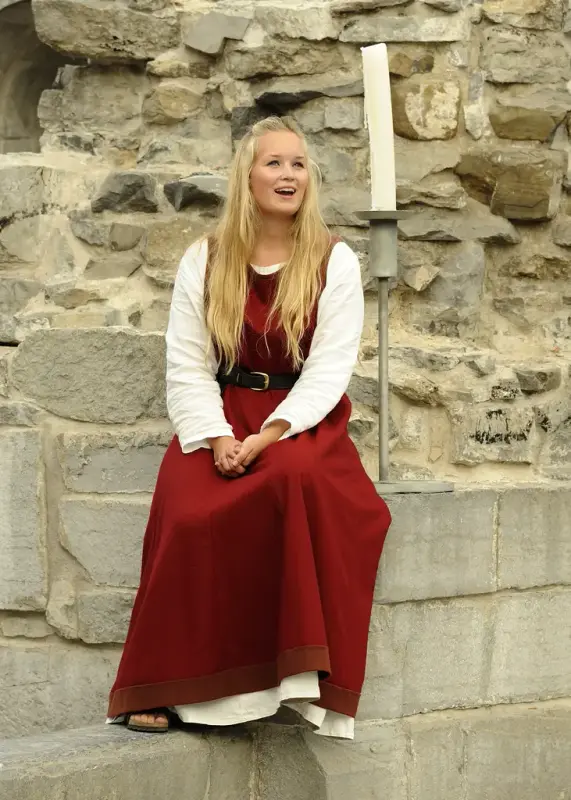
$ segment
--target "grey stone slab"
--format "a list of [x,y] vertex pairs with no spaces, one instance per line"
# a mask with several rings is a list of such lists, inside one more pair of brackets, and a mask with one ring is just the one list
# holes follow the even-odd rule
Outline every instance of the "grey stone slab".
[[64,417],[90,422],[117,423],[133,423],[137,418],[166,416],[164,392],[164,337],[158,334],[148,333],[139,334],[123,328],[99,328],[95,329],[67,330],[63,329],[41,330],[30,333],[18,349],[12,362],[12,378],[17,388],[26,396],[47,410]]
[[63,433],[58,438],[58,453],[63,472],[64,483],[69,490],[79,492],[110,493],[129,493],[153,491],[159,467],[167,446],[174,435],[169,427],[158,430],[139,429],[119,432],[115,434],[102,432],[94,433]]
[[571,695],[571,591],[545,591],[514,593],[497,597],[493,638],[491,645],[492,653],[487,703],[531,701]]
[[[20,737],[98,722],[104,724],[108,697],[117,669],[120,653],[120,648],[89,648],[72,645],[56,639],[26,643],[12,641],[6,646],[0,646],[0,730],[3,737]],[[4,798],[2,780],[4,772],[0,769],[0,797]],[[2,739],[0,739],[0,751],[2,755]],[[4,758],[0,756],[0,763],[5,763]]]
[[495,590],[494,513],[496,494],[492,491],[457,491],[447,494],[393,496],[387,499],[393,519],[384,547],[374,600],[382,603],[489,592]]
[[466,41],[470,35],[470,22],[468,17],[463,14],[458,14],[451,17],[433,17],[422,19],[411,16],[403,17],[391,17],[378,14],[360,17],[347,23],[340,34],[340,41],[364,44],[375,44],[379,42],[445,42]]
[[121,643],[125,641],[136,592],[123,590],[106,588],[104,589],[92,589],[78,592],[77,601],[78,630],[80,638],[87,643]]
[[[458,722],[459,713],[457,717],[436,715],[429,715],[428,719],[423,720],[417,716],[408,718],[404,721],[403,726],[408,735],[408,752],[407,769],[409,785],[409,794],[407,800],[456,800],[464,796],[464,734]],[[470,711],[462,713],[461,720],[469,719]]]
[[488,618],[491,602],[488,596],[416,603],[402,603],[391,606],[375,605],[372,612],[366,678],[359,709],[359,719],[387,719],[438,709],[476,706],[482,703],[486,689],[486,663],[489,628]]
[[44,502],[44,479],[41,455],[41,436],[36,430],[0,430],[0,608],[8,610],[31,611],[44,609],[47,602],[47,581],[46,522]]
[[60,538],[62,545],[81,563],[94,583],[137,588],[139,581],[142,544],[150,507],[151,497],[109,498],[64,496],[60,503]]
[[531,488],[527,487],[500,493],[499,503],[499,546],[498,583],[499,588],[522,588],[555,584],[571,584],[571,488]]
[[[208,792],[210,763],[209,744],[199,735],[180,731],[166,736],[151,736],[129,731],[123,726],[106,726],[102,724],[100,728],[87,728],[40,737],[32,737],[14,745],[2,755],[3,768],[0,772],[0,795],[12,800],[98,800],[114,797],[123,800],[140,800],[144,798],[183,798],[189,800],[216,799]],[[235,794],[236,799],[245,797]]]

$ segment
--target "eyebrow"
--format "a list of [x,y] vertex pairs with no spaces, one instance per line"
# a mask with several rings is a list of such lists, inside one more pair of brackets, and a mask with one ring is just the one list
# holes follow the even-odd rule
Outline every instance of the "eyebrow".
[[[269,155],[265,157],[272,158],[280,158],[283,156],[280,154],[269,154]],[[305,158],[305,156],[302,155],[294,157],[299,160],[304,160]]]

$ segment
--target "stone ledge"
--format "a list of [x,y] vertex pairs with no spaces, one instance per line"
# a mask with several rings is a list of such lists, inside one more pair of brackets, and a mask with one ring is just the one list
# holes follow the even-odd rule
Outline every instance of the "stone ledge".
[[122,726],[94,726],[38,736],[3,741],[0,745],[0,795],[15,800],[95,800],[112,797],[133,800],[157,795],[197,800],[344,800],[348,797],[385,797],[391,800],[445,800],[458,797],[500,797],[511,800],[563,797],[571,780],[571,763],[568,752],[571,699],[556,701],[417,715],[398,722],[376,722],[357,726],[355,743],[319,738],[301,726],[258,723],[203,733],[186,730],[173,731],[166,736],[149,736],[129,731]]

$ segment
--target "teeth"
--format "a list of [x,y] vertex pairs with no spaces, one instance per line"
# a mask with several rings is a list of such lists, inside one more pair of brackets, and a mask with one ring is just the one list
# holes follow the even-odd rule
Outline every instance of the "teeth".
[[291,189],[280,189],[275,191],[278,193],[282,194],[293,195],[295,190]]

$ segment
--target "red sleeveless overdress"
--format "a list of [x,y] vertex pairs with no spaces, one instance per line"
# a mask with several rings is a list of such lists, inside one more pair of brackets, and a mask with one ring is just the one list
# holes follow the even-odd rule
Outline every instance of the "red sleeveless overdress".
[[[365,671],[368,632],[375,580],[381,551],[390,522],[389,510],[366,474],[346,429],[352,407],[346,394],[330,414],[313,429],[269,446],[241,478],[223,478],[214,467],[212,451],[203,448],[183,455],[176,435],[169,445],[160,468],[143,545],[140,583],[117,676],[110,694],[108,717],[155,707],[191,704],[275,687],[287,676],[317,670],[321,695],[318,706],[355,717]],[[272,328],[264,341],[263,333],[276,284],[276,275],[260,275],[252,271],[240,367],[271,374],[292,372],[281,331]],[[229,385],[223,393],[225,415],[239,440],[257,431],[286,395],[287,390],[254,391]],[[316,322],[315,310],[302,343],[303,353],[308,355]]]

